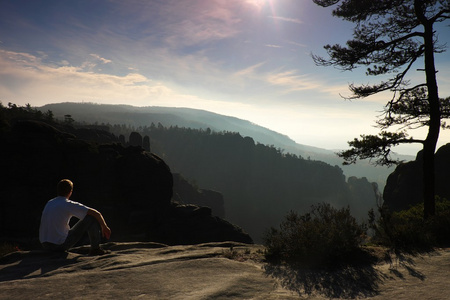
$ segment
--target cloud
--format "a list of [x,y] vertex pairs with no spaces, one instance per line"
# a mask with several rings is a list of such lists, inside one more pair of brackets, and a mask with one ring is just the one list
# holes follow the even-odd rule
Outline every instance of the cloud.
[[[183,47],[207,43],[232,37],[238,34],[241,30],[239,25],[241,21],[239,14],[242,9],[243,4],[237,0],[212,0],[206,1],[200,0],[184,1],[166,0],[168,1],[156,2],[146,5],[139,3],[135,3],[133,11],[141,26],[134,27],[134,32],[137,28],[145,37],[156,38],[162,38],[163,46],[165,46],[177,49]],[[144,29],[152,27],[154,21],[157,23],[158,31]],[[128,2],[122,4],[125,11],[130,7]],[[140,7],[140,11],[136,11],[136,7]],[[129,31],[130,27],[125,30]]]
[[292,41],[288,41],[288,43],[296,46],[304,48],[308,46],[307,45],[300,43]]
[[268,16],[269,18],[280,21],[294,23],[299,24],[303,24],[303,21],[299,20],[299,19],[283,17],[279,16]]
[[[239,31],[237,27],[230,26],[225,20],[217,19],[209,19],[209,16],[203,16],[196,19],[188,20],[182,20],[178,23],[170,26],[169,29],[171,33],[165,40],[171,47],[188,46],[219,40],[231,37],[237,34]],[[238,20],[233,21],[238,23]]]
[[282,46],[278,45],[270,44],[266,44],[265,47],[274,48],[282,48]]
[[154,99],[174,93],[170,88],[158,82],[154,82],[142,74],[136,73],[130,73],[122,76],[99,73],[84,70],[85,66],[72,66],[68,65],[58,66],[43,63],[40,58],[29,54],[0,50],[0,94],[3,100],[13,102],[36,101],[42,104],[52,101],[77,101],[93,99],[102,99],[112,103],[123,103],[132,100],[143,105]]
[[91,54],[89,55],[95,58],[95,59],[100,61],[101,63],[106,64],[110,63],[113,61],[103,58],[96,54]]
[[256,70],[258,69],[265,64],[265,62],[261,62],[261,63],[256,64],[249,67],[241,70],[235,73],[234,75],[239,77],[243,76],[247,76],[255,74]]
[[287,71],[272,73],[267,75],[266,80],[269,84],[277,86],[281,86],[287,88],[286,92],[300,91],[307,90],[316,89],[322,86],[317,82],[311,79],[309,79],[307,75],[299,75],[296,70],[289,70]]
[[278,87],[278,93],[285,94],[308,91],[314,93],[327,94],[331,99],[339,98],[341,94],[349,92],[347,84],[331,84],[323,80],[317,79],[315,75],[309,74],[300,74],[298,70],[294,69],[279,71],[281,70],[267,71],[262,70],[262,67],[266,65],[266,62],[261,62],[235,72],[232,77],[235,82],[241,82],[244,80],[258,82],[260,87],[269,85],[273,87]]

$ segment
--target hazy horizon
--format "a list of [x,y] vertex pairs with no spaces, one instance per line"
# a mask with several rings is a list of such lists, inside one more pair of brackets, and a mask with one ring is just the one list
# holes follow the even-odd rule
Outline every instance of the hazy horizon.
[[[376,134],[379,130],[373,127],[376,119],[390,95],[384,94],[357,101],[345,101],[341,96],[349,95],[348,83],[362,84],[378,82],[381,78],[364,76],[365,69],[349,72],[315,66],[310,53],[325,55],[323,46],[327,44],[344,43],[351,38],[353,24],[331,17],[331,10],[318,7],[310,0],[256,0],[126,1],[79,1],[75,2],[7,0],[0,3],[0,100],[4,104],[10,102],[20,105],[42,106],[49,103],[70,102],[86,102],[143,106],[181,107],[200,109],[243,119],[288,136],[298,143],[330,150],[348,148],[347,142],[362,134]],[[437,76],[441,98],[450,96],[450,56],[446,53],[436,55]],[[415,155],[421,146],[400,146],[394,150],[399,153]],[[441,44],[450,42],[450,31],[441,26],[438,30]],[[442,131],[439,146],[450,141],[450,132]],[[412,83],[419,80],[423,72],[411,72]],[[413,137],[423,138],[426,131],[410,131]],[[421,69],[422,61],[413,67]]]

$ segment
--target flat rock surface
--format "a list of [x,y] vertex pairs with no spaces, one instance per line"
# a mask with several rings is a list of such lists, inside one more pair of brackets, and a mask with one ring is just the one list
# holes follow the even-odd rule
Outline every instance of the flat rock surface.
[[450,292],[449,276],[450,272],[450,250],[444,249],[425,255],[413,257],[403,257],[390,263],[331,271],[315,271],[268,264],[262,260],[263,246],[234,243],[212,243],[188,246],[169,246],[153,243],[108,243],[103,246],[111,252],[102,256],[87,256],[85,247],[66,253],[51,253],[43,251],[21,251],[12,253],[0,259],[0,299],[301,299],[365,298],[376,299],[448,299]]

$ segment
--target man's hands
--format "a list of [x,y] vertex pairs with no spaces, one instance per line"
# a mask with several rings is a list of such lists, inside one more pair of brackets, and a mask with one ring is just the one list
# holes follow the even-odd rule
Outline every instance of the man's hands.
[[102,226],[102,236],[106,238],[107,239],[109,239],[111,234],[111,231],[109,227],[107,225],[104,229]]

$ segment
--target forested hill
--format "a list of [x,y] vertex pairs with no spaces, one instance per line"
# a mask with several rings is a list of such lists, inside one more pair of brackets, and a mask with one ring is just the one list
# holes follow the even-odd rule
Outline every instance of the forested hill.
[[[60,103],[46,105],[38,109],[45,111],[49,110],[53,112],[55,117],[59,119],[63,119],[65,115],[70,114],[75,121],[91,123],[96,122],[99,124],[124,124],[138,129],[139,127],[150,126],[152,122],[157,125],[159,123],[166,127],[175,126],[196,129],[208,129],[218,132],[223,131],[238,132],[243,136],[250,136],[258,142],[267,145],[274,145],[282,149],[295,148],[297,144],[287,136],[238,118],[217,114],[203,110],[184,108],[154,107],[136,107],[128,105],[113,105],[85,103]],[[310,148],[315,151],[321,151],[321,149],[312,147]]]
[[278,149],[257,143],[250,137],[243,137],[237,133],[226,132],[216,133],[209,131],[175,127],[150,126],[141,133],[150,137],[151,151],[162,157],[172,170],[196,182],[199,187],[218,191],[223,194],[225,202],[225,216],[227,220],[244,228],[256,242],[260,242],[265,229],[271,226],[277,226],[285,215],[291,210],[304,213],[310,210],[310,206],[324,201],[337,207],[350,206],[352,213],[359,219],[367,218],[367,211],[377,205],[372,184],[365,179],[359,179],[352,177],[347,180],[338,166],[332,166],[323,162],[306,159],[290,154],[284,154]]
[[[286,153],[291,153],[302,157],[325,162],[332,165],[339,165],[346,177],[354,176],[359,177],[366,177],[371,181],[377,182],[382,190],[387,178],[394,168],[375,167],[366,162],[359,162],[355,165],[347,166],[342,166],[342,160],[336,156],[333,151],[306,145],[298,144],[287,136],[238,118],[221,115],[202,110],[183,108],[153,107],[135,107],[127,105],[103,105],[88,103],[59,103],[46,105],[38,109],[45,111],[51,110],[57,119],[64,119],[64,115],[70,115],[76,121],[80,122],[104,124],[118,124],[138,130],[146,126],[161,124],[165,127],[175,126],[196,129],[210,130],[214,132],[239,132],[242,137],[251,137],[255,142],[281,149]],[[404,157],[405,160],[411,160],[415,157]]]
[[[209,124],[226,123],[235,126],[248,127],[256,132],[271,133],[268,130],[238,119],[218,116],[201,111],[182,109],[148,108],[138,109],[133,107],[84,104],[62,104],[46,106],[40,110],[51,110],[57,118],[63,119],[69,113],[75,124],[82,122],[89,124],[96,122],[100,125],[108,125],[110,132],[118,136],[123,136],[120,140],[127,142],[132,131],[138,131],[142,137],[149,136],[151,151],[164,159],[174,173],[179,173],[192,182],[196,183],[200,188],[214,190],[224,194],[225,218],[229,221],[240,226],[251,235],[256,242],[260,242],[264,231],[271,226],[277,226],[291,209],[303,213],[310,210],[310,206],[324,201],[338,207],[350,205],[352,213],[359,219],[366,218],[368,210],[376,206],[376,200],[372,185],[368,180],[351,177],[347,180],[340,167],[287,152],[276,146],[268,146],[252,137],[233,131],[222,130],[218,132],[211,126],[204,128],[198,124]],[[187,128],[188,124],[197,124],[197,128]],[[174,114],[179,111],[184,111],[183,117]],[[215,122],[205,123],[211,117]],[[169,126],[163,123],[173,123],[177,125]],[[275,134],[279,139],[284,136]],[[188,112],[190,117],[186,120]]]

